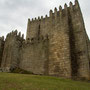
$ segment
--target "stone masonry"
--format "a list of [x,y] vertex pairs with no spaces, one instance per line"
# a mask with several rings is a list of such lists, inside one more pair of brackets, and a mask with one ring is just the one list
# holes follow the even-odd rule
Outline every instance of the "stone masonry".
[[8,34],[6,38],[3,52],[2,60],[1,67],[3,71],[7,72],[11,69],[9,68],[15,68],[19,66],[20,56],[20,51],[22,44],[23,39],[24,41],[23,36],[21,38],[21,33],[19,32],[18,36],[17,34],[17,30],[15,30],[15,31]]
[[58,76],[60,77],[73,78],[73,77],[77,78],[81,78],[90,79],[90,42],[85,29],[83,18],[78,1],[79,0],[75,0],[75,4],[73,5],[71,1],[68,8],[67,4],[64,5],[64,9],[60,6],[58,12],[57,8],[54,9],[54,13],[51,9],[48,16],[46,15],[44,19],[43,16],[33,19],[32,20],[28,19],[27,30],[26,39],[24,39],[24,35],[22,35],[22,37],[20,31],[18,34],[17,30],[13,31],[7,35],[6,39],[4,41],[4,37],[0,38],[0,65],[3,71],[5,72],[9,72],[12,68],[16,68],[18,67],[24,70],[29,71],[35,74],[44,75]]
[[3,54],[4,44],[4,37],[0,37],[0,68],[1,66],[2,58]]

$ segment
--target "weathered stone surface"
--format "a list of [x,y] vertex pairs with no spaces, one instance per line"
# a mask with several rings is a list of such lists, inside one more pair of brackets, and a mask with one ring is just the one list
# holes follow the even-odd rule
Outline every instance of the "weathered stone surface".
[[12,68],[18,67],[20,59],[20,49],[22,45],[22,40],[23,42],[22,36],[21,38],[19,33],[19,35],[17,35],[17,31],[15,31],[13,32],[8,34],[6,38],[4,48],[2,61],[1,68],[4,70],[2,71],[7,71],[7,72]]
[[89,77],[89,60],[87,50],[86,35],[87,35],[85,29],[84,25],[81,11],[78,2],[74,7],[73,5],[73,10],[69,10],[70,14],[70,22],[69,20],[70,25],[69,25],[71,29],[70,31],[71,37],[71,46],[72,44],[71,48],[72,60],[71,58],[72,62],[72,75],[79,77],[84,78],[84,77],[88,79]]
[[1,66],[2,58],[4,46],[4,37],[0,37],[0,68]]
[[40,40],[36,41],[38,40],[34,41],[33,41],[27,44],[26,42],[26,44],[24,43],[21,50],[21,55],[20,68],[21,68],[28,71],[33,72],[35,74],[47,74],[48,72],[48,40],[47,39],[45,40]]

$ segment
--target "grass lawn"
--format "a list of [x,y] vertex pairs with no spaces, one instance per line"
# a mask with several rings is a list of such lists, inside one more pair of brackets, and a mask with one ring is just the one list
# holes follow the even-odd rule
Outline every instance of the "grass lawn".
[[59,78],[55,77],[44,76],[34,75],[19,74],[7,73],[0,73],[0,90],[90,90],[90,83],[86,82],[75,81],[68,79]]

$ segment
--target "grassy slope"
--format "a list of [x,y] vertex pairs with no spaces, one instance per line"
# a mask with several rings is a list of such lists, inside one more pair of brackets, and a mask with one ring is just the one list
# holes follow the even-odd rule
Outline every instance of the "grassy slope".
[[21,74],[16,74],[4,73],[0,73],[0,90],[90,90],[90,83],[83,82],[77,81],[73,81],[69,79],[58,78],[54,77],[42,76],[31,75]]

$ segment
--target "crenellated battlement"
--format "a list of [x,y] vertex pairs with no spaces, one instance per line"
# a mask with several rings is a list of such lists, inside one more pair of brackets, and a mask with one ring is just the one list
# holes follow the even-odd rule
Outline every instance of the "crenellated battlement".
[[62,6],[59,6],[58,10],[55,6],[54,10],[50,10],[49,12],[49,16],[47,15],[44,16],[46,17],[40,16],[39,15],[37,19],[36,17],[31,19],[32,20],[28,19],[27,31],[26,38],[26,39],[34,37],[37,37],[37,35],[39,27],[40,27],[40,31],[43,33],[41,34],[40,32],[41,35],[43,34],[43,37],[45,33],[46,34],[49,34],[48,29],[46,31],[43,30],[42,32],[41,30],[51,25],[52,23],[53,26],[58,23],[58,24],[62,23],[66,20],[68,19],[70,14],[74,13],[80,9],[79,6],[79,4],[77,0],[75,0],[75,1],[74,5],[71,1],[68,6],[65,2],[64,7],[63,9]]
[[53,19],[61,16],[61,12],[62,14],[62,16],[64,12],[62,11],[66,10],[66,12],[68,8],[74,10],[72,9],[79,6],[78,0],[75,0],[74,4],[70,1],[69,5],[68,6],[65,2],[64,7],[63,9],[61,5],[60,5],[58,10],[55,6],[54,10],[50,10],[49,12],[49,16],[47,15],[44,16],[46,17],[41,16],[41,18],[39,15],[37,19],[36,17],[31,19],[32,20],[29,19],[31,23],[36,21],[40,21],[48,18],[55,17]]
[[38,16],[36,19],[36,17],[31,19],[29,18],[30,23],[34,22],[41,21],[50,17],[47,16],[49,15],[45,15],[45,17],[41,16],[42,17]]
[[13,31],[7,34],[6,39],[12,37],[18,37],[20,39],[24,39],[24,34],[21,34],[21,32],[19,32],[16,30],[14,31]]

